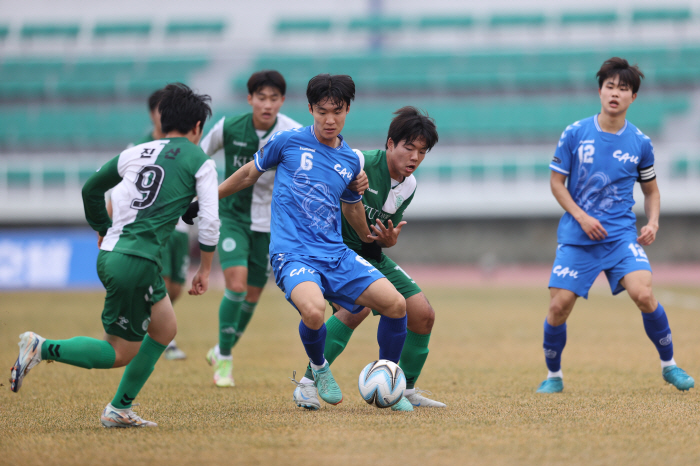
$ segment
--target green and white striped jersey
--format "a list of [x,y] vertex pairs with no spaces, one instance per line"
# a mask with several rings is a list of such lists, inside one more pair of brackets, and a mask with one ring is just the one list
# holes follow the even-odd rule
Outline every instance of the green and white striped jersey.
[[[125,150],[118,156],[108,162],[89,178],[82,190],[86,218],[91,227],[104,236],[101,249],[147,258],[159,264],[159,251],[168,238],[195,195],[199,198],[199,238],[200,248],[205,251],[213,251],[218,243],[220,221],[218,217],[218,182],[215,164],[202,150],[183,137],[148,142]],[[111,195],[113,214],[110,220],[104,203],[104,193],[113,187]]]
[[[376,220],[380,219],[385,226],[390,219],[395,227],[401,221],[405,210],[413,199],[417,184],[416,178],[412,175],[406,178],[400,183],[393,182],[389,172],[385,150],[373,150],[371,151],[361,151],[365,159],[364,169],[368,177],[369,187],[364,193],[362,200],[365,209],[367,225],[376,225]],[[361,247],[361,241],[356,233],[344,216],[342,222],[342,233],[344,243],[353,250],[359,251]],[[392,187],[392,183],[397,185]]]
[[[279,112],[275,123],[270,130],[259,136],[253,125],[252,112],[242,115],[220,119],[203,139],[200,144],[206,154],[212,156],[219,150],[223,148],[225,157],[225,174],[227,178],[244,165],[252,160],[255,153],[268,142],[270,136],[280,131],[302,127],[302,125]],[[272,170],[263,174],[254,185],[225,198],[220,201],[221,215],[238,222],[250,225],[251,231],[264,232],[270,232],[271,204],[275,172]]]

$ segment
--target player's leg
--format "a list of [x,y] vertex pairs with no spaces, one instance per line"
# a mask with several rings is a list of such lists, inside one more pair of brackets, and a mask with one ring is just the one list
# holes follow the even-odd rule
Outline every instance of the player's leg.
[[577,296],[575,293],[569,290],[558,288],[550,288],[550,303],[547,317],[544,323],[544,331],[543,346],[548,373],[547,379],[543,381],[537,391],[539,393],[550,393],[561,392],[563,389],[563,374],[561,368],[561,356],[566,343],[567,336],[566,329],[566,321],[573,309]]
[[677,366],[675,361],[671,329],[664,308],[656,299],[652,290],[652,273],[647,270],[637,270],[626,275],[619,281],[620,285],[626,289],[629,295],[641,311],[645,330],[649,338],[655,346],[659,354],[662,368],[662,375],[665,381],[673,385],[680,390],[688,390],[694,387],[694,379],[688,375],[685,371]]
[[[189,264],[189,235],[185,232],[174,230],[168,241],[163,247],[161,251],[161,263],[163,268],[161,274],[164,280],[167,292],[170,299],[173,304],[178,300],[182,292],[183,286],[186,281]],[[172,360],[181,360],[186,358],[184,351],[177,346],[175,339],[168,344],[164,353],[165,359]]]

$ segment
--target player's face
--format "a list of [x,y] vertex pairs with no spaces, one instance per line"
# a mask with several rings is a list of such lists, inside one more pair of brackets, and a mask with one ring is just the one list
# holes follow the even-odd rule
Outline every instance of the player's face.
[[636,94],[633,94],[631,86],[620,82],[619,75],[616,75],[605,80],[599,91],[603,113],[613,116],[624,115],[631,104],[636,98]]
[[326,99],[312,106],[309,104],[309,110],[314,119],[314,129],[316,136],[321,143],[333,147],[337,147],[337,137],[343,129],[346,117],[349,111],[349,106],[343,100],[340,107],[337,102]]
[[283,105],[285,98],[277,88],[267,86],[258,90],[253,94],[248,96],[248,102],[251,106],[253,111],[253,123],[255,128],[261,130],[269,130],[274,124],[281,107]]
[[153,135],[155,139],[161,139],[165,136],[162,132],[161,121],[161,115],[157,108],[150,112],[150,117],[152,121],[153,125]]
[[426,144],[424,138],[420,137],[410,143],[406,144],[406,140],[402,140],[396,145],[390,137],[387,142],[387,162],[390,174],[393,179],[400,181],[414,173],[424,159],[427,152]]

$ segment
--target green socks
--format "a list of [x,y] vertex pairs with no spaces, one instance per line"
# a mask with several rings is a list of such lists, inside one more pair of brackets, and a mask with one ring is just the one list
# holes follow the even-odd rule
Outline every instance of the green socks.
[[219,351],[222,356],[229,356],[231,353],[231,349],[235,344],[240,336],[237,328],[241,313],[241,308],[247,292],[238,293],[226,289],[219,308]]
[[52,360],[79,367],[89,369],[95,368],[100,369],[106,369],[111,368],[114,364],[116,357],[114,349],[107,341],[81,336],[65,340],[47,340],[42,344],[41,351],[41,356],[42,360]]
[[239,340],[246,329],[252,317],[258,302],[252,303],[245,300],[241,306],[239,318],[237,324],[237,335]]
[[111,403],[115,408],[120,409],[129,408],[153,371],[156,363],[164,351],[166,346],[157,342],[146,335],[138,352],[131,362],[127,365],[115,396]]
[[427,358],[429,352],[428,345],[431,334],[420,335],[408,330],[404,346],[399,363],[399,365],[404,372],[407,381],[406,388],[413,389]]
[[[328,361],[329,365],[343,352],[354,331],[347,326],[334,315],[329,318],[325,323],[327,332],[326,336],[324,354],[326,360]],[[309,366],[305,374],[306,378],[313,380],[313,376]]]

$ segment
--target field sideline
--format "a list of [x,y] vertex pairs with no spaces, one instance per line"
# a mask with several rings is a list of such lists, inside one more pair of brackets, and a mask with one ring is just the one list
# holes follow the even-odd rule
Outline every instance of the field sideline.
[[[123,431],[102,429],[98,415],[115,392],[123,369],[104,371],[42,363],[29,374],[19,394],[9,392],[9,369],[17,355],[17,334],[30,329],[46,337],[101,336],[100,313],[103,293],[0,293],[0,363],[4,373],[0,395],[0,455],[3,464],[282,464],[370,464],[389,460],[398,464],[696,464],[700,454],[700,399],[695,389],[683,394],[663,382],[656,350],[646,337],[639,313],[627,296],[611,297],[605,287],[595,287],[589,301],[580,301],[569,322],[568,344],[563,356],[565,391],[561,395],[539,396],[533,391],[546,375],[541,346],[542,325],[548,302],[546,287],[426,288],[426,293],[437,312],[429,359],[418,385],[449,405],[445,410],[417,410],[412,414],[378,410],[365,404],[357,393],[357,376],[364,365],[376,358],[376,319],[370,319],[356,331],[347,349],[332,368],[346,398],[339,406],[324,405],[319,412],[306,412],[292,405],[292,370],[303,373],[306,357],[297,333],[298,317],[272,284],[265,293],[247,332],[234,351],[235,389],[216,389],[203,356],[216,339],[217,313],[221,292],[215,290],[199,298],[185,296],[176,306],[179,323],[178,343],[190,357],[183,362],[161,360],[138,399],[137,413],[159,423],[159,428]],[[700,381],[700,288],[656,287],[668,311],[678,364]]]

